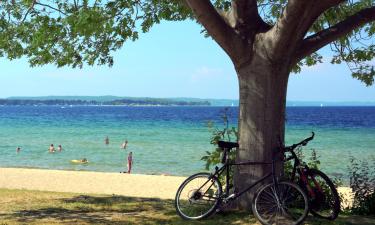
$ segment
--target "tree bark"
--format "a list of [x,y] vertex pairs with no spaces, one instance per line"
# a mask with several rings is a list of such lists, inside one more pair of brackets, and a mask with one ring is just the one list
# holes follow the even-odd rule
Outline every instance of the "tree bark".
[[[239,148],[236,159],[237,162],[246,161],[268,162],[272,161],[273,152],[279,147],[279,139],[284,139],[285,113],[287,85],[289,73],[289,67],[287,62],[279,63],[272,62],[259,55],[255,54],[249,64],[237,69],[239,81],[240,91],[239,134]],[[240,191],[259,179],[272,170],[270,165],[252,165],[250,166],[240,166],[235,169],[234,181],[235,191]],[[251,191],[246,193],[240,197],[237,205],[238,207],[247,209],[251,208],[251,200],[258,187],[254,187]],[[280,170],[281,162],[278,166]]]

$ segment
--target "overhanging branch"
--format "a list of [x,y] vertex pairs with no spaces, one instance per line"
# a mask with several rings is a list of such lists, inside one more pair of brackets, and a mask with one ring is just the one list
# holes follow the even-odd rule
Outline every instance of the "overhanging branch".
[[49,8],[62,14],[65,16],[66,16],[68,15],[59,9],[48,4],[41,3],[39,2],[35,2],[35,5],[38,5]]
[[239,63],[241,57],[237,54],[243,49],[244,51],[243,41],[235,32],[235,30],[227,24],[223,18],[217,11],[213,5],[211,4],[210,0],[186,0],[186,2],[193,12],[195,16],[199,23],[201,23],[210,35],[224,50],[231,58],[235,63]]
[[304,39],[301,44],[296,53],[295,58],[297,62],[328,44],[346,35],[355,29],[360,27],[370,22],[375,21],[375,7],[370,7],[372,8],[367,8],[360,11],[340,22],[335,25],[314,34]]
[[312,1],[300,0],[288,0],[287,4],[283,11],[281,15],[274,26],[271,31],[272,36],[275,37],[273,41],[274,52],[282,52],[281,57],[285,53],[289,51],[293,51],[295,47],[304,37],[311,26],[320,15],[326,10],[332,7],[336,6],[345,1],[346,0],[316,0]]
[[29,8],[25,14],[24,17],[21,22],[22,23],[25,21],[28,15],[31,11],[31,9],[32,11],[36,2],[36,0],[33,0]]

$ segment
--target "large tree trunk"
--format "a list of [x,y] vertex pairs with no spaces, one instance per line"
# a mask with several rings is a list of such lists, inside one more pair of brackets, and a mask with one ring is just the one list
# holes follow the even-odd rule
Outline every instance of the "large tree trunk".
[[[236,159],[237,162],[248,161],[271,162],[272,158],[272,154],[279,145],[279,140],[284,138],[285,117],[286,95],[289,72],[288,63],[272,63],[268,60],[258,55],[254,55],[250,63],[237,69],[240,89],[239,138],[239,148]],[[252,183],[271,171],[271,165],[254,165],[250,166],[242,166],[235,168],[234,182],[235,190],[240,191],[247,187]],[[251,205],[251,200],[257,188],[257,187],[239,197],[238,207],[249,209]]]

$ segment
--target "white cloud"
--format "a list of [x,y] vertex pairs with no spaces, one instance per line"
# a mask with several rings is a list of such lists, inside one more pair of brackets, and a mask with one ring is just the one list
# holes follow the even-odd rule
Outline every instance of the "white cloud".
[[190,82],[194,83],[199,82],[206,80],[217,78],[221,77],[223,74],[223,70],[218,68],[211,68],[206,66],[202,66],[194,71],[190,78]]

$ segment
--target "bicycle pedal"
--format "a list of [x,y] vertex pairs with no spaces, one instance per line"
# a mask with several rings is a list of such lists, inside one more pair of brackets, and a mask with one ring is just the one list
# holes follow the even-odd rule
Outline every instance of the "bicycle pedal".
[[231,200],[235,198],[235,194],[234,193],[230,195],[224,199],[223,198],[223,203],[225,203],[225,204],[229,202]]

